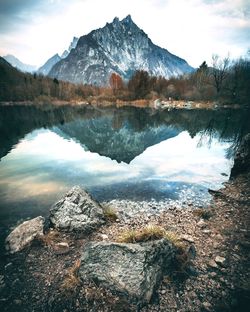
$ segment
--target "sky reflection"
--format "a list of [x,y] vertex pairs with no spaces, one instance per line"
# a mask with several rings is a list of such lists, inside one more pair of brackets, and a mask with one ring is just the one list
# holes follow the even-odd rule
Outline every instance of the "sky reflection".
[[131,184],[138,188],[138,192],[144,192],[139,188],[157,180],[163,182],[162,186],[167,190],[173,186],[175,182],[196,184],[203,187],[218,188],[228,179],[220,173],[230,174],[231,162],[225,158],[225,151],[229,144],[220,142],[214,138],[210,147],[205,146],[197,147],[201,135],[197,135],[192,139],[186,131],[181,132],[178,136],[164,141],[148,148],[128,164],[123,162],[119,163],[104,156],[85,150],[81,144],[71,139],[66,139],[49,130],[40,129],[25,136],[0,163],[0,189],[2,201],[16,201],[36,196],[62,193],[72,186],[78,184],[89,190],[94,189],[99,189],[99,197],[103,189],[108,187],[112,193],[112,186]]

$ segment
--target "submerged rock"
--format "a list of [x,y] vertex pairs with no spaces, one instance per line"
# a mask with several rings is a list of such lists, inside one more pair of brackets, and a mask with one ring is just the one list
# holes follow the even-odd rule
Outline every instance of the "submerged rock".
[[19,251],[21,250],[29,244],[37,237],[43,235],[44,219],[44,218],[40,216],[33,219],[24,222],[18,226],[10,233],[6,239],[5,244],[6,242],[6,248],[10,253],[14,253]]
[[75,231],[88,233],[94,230],[104,223],[104,216],[103,211],[100,205],[95,201],[92,198],[89,194],[78,186],[75,186],[60,200],[51,208],[50,213],[50,220],[54,227],[60,230],[71,231]]
[[140,304],[146,303],[150,301],[154,292],[158,286],[160,281],[163,276],[164,272],[170,265],[173,259],[175,252],[173,245],[163,238],[162,240],[144,243],[130,244],[110,242],[94,242],[90,243],[86,246],[82,255],[79,276],[84,282],[89,281],[93,281],[99,286],[110,290],[111,292],[124,298],[129,298],[128,301]]

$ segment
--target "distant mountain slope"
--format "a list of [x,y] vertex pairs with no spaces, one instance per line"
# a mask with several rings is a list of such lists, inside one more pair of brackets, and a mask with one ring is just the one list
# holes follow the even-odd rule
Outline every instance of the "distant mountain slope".
[[53,66],[57,63],[62,59],[66,58],[70,52],[71,50],[75,48],[78,41],[78,39],[77,37],[73,37],[73,39],[69,46],[68,50],[65,50],[60,57],[59,54],[56,54],[54,55],[45,62],[45,64],[40,67],[37,71],[37,73],[42,74],[46,76],[48,75]]
[[12,55],[8,54],[8,55],[2,57],[14,67],[22,71],[23,72],[35,72],[36,68],[37,67],[32,65],[26,64],[22,62],[16,57]]
[[45,75],[45,76],[48,75],[48,74],[53,66],[62,59],[61,58],[58,54],[56,54],[53,56],[45,62],[45,64],[38,69],[37,72],[37,73]]
[[76,83],[83,83],[99,85],[104,85],[108,83],[110,75],[115,72],[123,77],[123,79],[129,79],[134,72],[138,69],[147,70],[151,75],[163,76],[167,78],[192,71],[193,69],[186,61],[172,54],[166,50],[152,43],[145,32],[138,27],[132,20],[129,14],[125,19],[121,20],[115,18],[112,23],[108,23],[102,28],[93,31],[79,39],[75,49],[72,50],[66,58],[54,65],[49,74],[51,77]]

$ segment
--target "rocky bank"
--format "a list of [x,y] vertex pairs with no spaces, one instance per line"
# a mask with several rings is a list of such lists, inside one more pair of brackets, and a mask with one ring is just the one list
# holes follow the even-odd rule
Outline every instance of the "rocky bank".
[[[249,187],[250,175],[248,169],[245,173],[239,172],[219,191],[211,191],[213,198],[208,208],[195,209],[191,206],[185,209],[178,207],[172,207],[154,214],[146,213],[139,215],[122,217],[121,211],[124,203],[114,202],[109,207],[105,224],[98,204],[96,212],[102,221],[96,223],[96,214],[92,215],[88,212],[90,225],[94,217],[94,227],[83,233],[76,231],[68,231],[69,227],[49,226],[45,227],[45,235],[38,235],[32,243],[18,252],[4,255],[5,265],[0,274],[0,299],[1,311],[124,311],[177,311],[181,312],[194,311],[248,311],[250,282],[249,261],[250,236],[249,225]],[[116,242],[122,231],[140,229],[150,224],[160,226],[175,236],[188,252],[179,255],[169,244],[160,240],[136,244],[121,244]],[[84,193],[80,197],[74,192],[69,192],[64,199],[52,207],[52,217],[64,204],[68,210],[74,209],[74,224],[87,221],[80,216],[86,202]],[[135,280],[128,288],[127,280],[137,269]],[[142,204],[137,202],[137,208],[146,211]],[[119,289],[125,289],[126,296],[120,294]],[[138,293],[135,297],[131,296],[131,291]],[[79,203],[82,208],[78,211]],[[157,210],[157,204],[153,210]]]

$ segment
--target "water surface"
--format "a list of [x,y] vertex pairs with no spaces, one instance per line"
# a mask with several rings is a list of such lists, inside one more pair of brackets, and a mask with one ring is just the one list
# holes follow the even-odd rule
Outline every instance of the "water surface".
[[206,206],[209,202],[208,188],[217,189],[229,178],[232,162],[230,158],[243,131],[242,114],[237,111],[186,110],[158,111],[147,109],[126,108],[120,109],[75,108],[71,107],[51,108],[13,107],[0,107],[0,221],[2,232],[18,221],[40,215],[47,215],[50,206],[72,186],[79,185],[87,190],[100,202],[126,199],[136,201],[165,201],[185,206],[189,205]]

